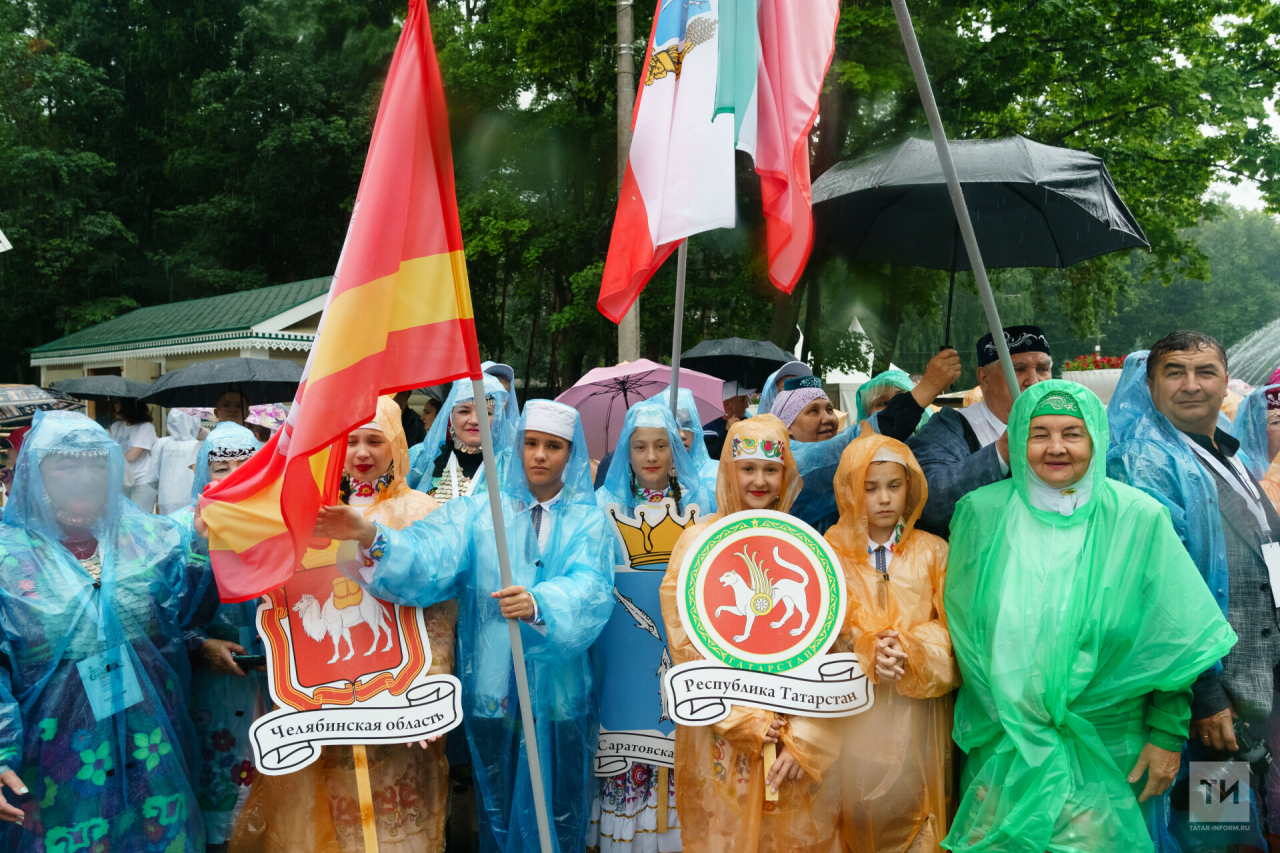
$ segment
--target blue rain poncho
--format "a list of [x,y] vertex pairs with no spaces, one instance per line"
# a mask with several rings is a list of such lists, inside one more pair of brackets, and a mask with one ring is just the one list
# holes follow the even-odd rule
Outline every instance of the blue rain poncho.
[[[649,502],[635,493],[629,454],[631,435],[637,427],[650,427],[666,429],[669,438],[681,493],[678,503],[681,515],[692,505],[698,505],[700,517],[714,513],[714,500],[691,454],[684,449],[677,423],[672,416],[668,402],[654,399],[635,404],[628,411],[616,447],[614,463],[610,465],[605,481],[596,493],[597,504],[603,509],[609,504],[616,504],[624,515],[633,517],[637,506]],[[694,446],[702,448],[705,455],[705,445],[695,437]],[[618,554],[621,562],[621,545],[617,544]]]
[[[1107,417],[1097,396],[1077,383],[1051,380],[1032,385],[1016,400],[1008,421],[1011,477],[973,491],[960,500],[952,524],[944,600],[950,635],[963,679],[955,704],[954,739],[968,756],[963,775],[963,793],[953,825],[942,846],[950,850],[1085,853],[1152,850],[1170,804],[1163,796],[1138,804],[1146,775],[1133,785],[1126,780],[1146,743],[1171,751],[1180,749],[1187,733],[1192,682],[1235,644],[1235,635],[1201,584],[1162,507],[1137,490],[1106,477],[1102,462],[1108,443]],[[1073,399],[1092,440],[1091,466],[1073,490],[1058,492],[1036,477],[1026,456],[1030,425],[1039,403],[1050,393]]]
[[[869,403],[886,387],[898,388],[905,393],[910,393],[915,387],[908,374],[898,369],[890,369],[878,374],[859,386],[856,396],[856,420],[860,422],[869,418]],[[927,405],[914,432],[918,432],[928,421],[931,414]]]
[[[451,415],[454,407],[474,401],[473,387],[470,378],[454,382],[440,412],[435,419],[423,442],[410,449],[410,470],[406,478],[410,487],[430,494],[435,489],[433,474],[439,455],[452,451]],[[497,378],[486,374],[484,380],[486,399],[492,398],[495,402],[491,428],[495,454],[500,456],[510,447],[515,421],[509,414],[509,396]],[[472,455],[478,464],[481,457],[479,453]],[[481,468],[477,466],[474,470],[476,477]]]
[[[686,388],[679,388],[676,419],[681,431],[690,431],[694,436],[688,452],[699,474],[699,478],[708,495],[709,506],[702,507],[704,516],[715,512],[715,490],[719,467],[718,461],[712,460],[707,449],[704,430],[692,391]],[[670,386],[651,399],[659,401],[669,409],[670,405]]]
[[[862,422],[854,422],[828,440],[815,442],[790,441],[790,447],[804,486],[789,513],[805,521],[821,533],[825,533],[839,518],[834,482],[839,463],[845,448],[861,434]],[[872,415],[867,421],[873,431],[877,431],[877,415]]]
[[[240,801],[252,778],[253,754],[248,733],[258,708],[269,709],[265,673],[251,669],[243,679],[233,675],[214,673],[203,666],[197,666],[192,677],[190,712],[195,725],[201,759],[197,780],[197,795],[210,845],[228,842]],[[191,506],[172,514],[187,527],[194,543],[189,560],[206,574],[204,582],[213,590],[207,542],[194,534],[194,505],[210,481],[210,457],[217,454],[238,455],[255,451],[259,445],[251,430],[231,422],[219,423],[198,450]],[[257,600],[229,604],[216,603],[211,617],[186,630],[187,645],[194,650],[210,638],[238,643],[250,655],[261,655],[265,651],[256,629]]]
[[812,375],[812,370],[801,362],[793,361],[783,365],[769,376],[761,390],[760,399],[756,410],[758,414],[771,414],[773,404],[779,392],[776,388],[777,380],[800,376]]
[[[598,737],[598,697],[588,650],[613,612],[613,535],[595,501],[585,437],[575,415],[574,439],[546,548],[540,551],[528,509],[535,503],[518,458],[507,467],[501,498],[514,584],[525,586],[534,596],[543,625],[520,624],[549,812],[553,823],[553,849],[568,853],[582,849],[596,783],[591,767]],[[540,849],[507,624],[491,594],[502,587],[494,530],[487,495],[453,499],[431,515],[399,532],[381,526],[370,553],[377,561],[368,589],[381,599],[423,607],[453,598],[458,599],[458,676],[463,684],[464,723],[482,806],[479,810],[483,849],[514,853]],[[513,447],[523,447],[527,411],[518,423]]]
[[[14,489],[0,529],[0,764],[16,770],[31,793],[24,824],[0,823],[0,850],[15,853],[85,850],[203,850],[206,841],[191,781],[196,742],[185,701],[191,673],[181,631],[188,606],[184,530],[170,518],[142,513],[120,495],[125,463],[122,450],[99,425],[78,413],[38,412],[17,460]],[[63,529],[55,510],[60,489],[103,495],[100,511],[73,523],[97,539],[97,554],[82,561],[61,544]],[[77,483],[61,485],[54,477],[47,492],[42,462],[56,467],[82,465]],[[100,579],[91,573],[100,558]]]
[[1241,403],[1237,409],[1232,431],[1233,435],[1240,441],[1241,446],[1240,450],[1246,457],[1241,459],[1253,477],[1260,481],[1264,479],[1271,462],[1267,430],[1267,420],[1268,408],[1266,393],[1280,389],[1280,385],[1268,385],[1257,388]]
[[1111,446],[1107,456],[1107,476],[1144,491],[1169,508],[1174,528],[1196,565],[1223,613],[1227,614],[1229,586],[1225,540],[1217,507],[1217,487],[1212,475],[1204,471],[1171,422],[1155,408],[1147,383],[1147,351],[1137,351],[1126,358],[1121,378],[1108,406]]

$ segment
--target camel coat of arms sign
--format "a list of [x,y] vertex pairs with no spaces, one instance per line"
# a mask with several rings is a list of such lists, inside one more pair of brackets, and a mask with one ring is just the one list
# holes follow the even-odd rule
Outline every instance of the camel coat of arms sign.
[[269,692],[277,708],[255,722],[249,731],[259,772],[277,776],[298,770],[318,759],[323,744],[409,743],[442,734],[461,723],[460,684],[453,675],[429,675],[431,649],[422,610],[381,601],[339,571],[336,544],[327,551],[310,551],[302,567],[287,583],[266,595],[257,615],[258,630],[266,648]]
[[708,526],[686,552],[679,569],[677,592],[680,617],[690,639],[706,660],[686,662],[665,672],[672,717],[682,725],[710,725],[726,717],[734,704],[814,717],[844,717],[868,709],[873,701],[873,690],[853,654],[830,651],[844,626],[847,602],[844,575],[836,555],[822,536],[802,520],[783,513],[761,510],[729,515]]

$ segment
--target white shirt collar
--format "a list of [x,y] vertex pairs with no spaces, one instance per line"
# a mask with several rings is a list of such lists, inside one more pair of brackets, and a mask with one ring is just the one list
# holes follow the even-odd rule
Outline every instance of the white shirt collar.
[[534,505],[542,506],[545,511],[549,511],[560,501],[563,494],[563,488],[551,498],[545,501],[538,502]]
[[1006,430],[1006,424],[1000,421],[990,410],[984,400],[957,410],[969,423],[980,443],[984,447],[994,444]]

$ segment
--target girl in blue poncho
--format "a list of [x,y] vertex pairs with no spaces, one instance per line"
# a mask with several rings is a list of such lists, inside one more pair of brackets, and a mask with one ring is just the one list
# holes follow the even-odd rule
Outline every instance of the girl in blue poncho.
[[[190,671],[181,631],[189,607],[184,530],[170,518],[143,514],[121,496],[125,454],[102,428],[81,414],[41,411],[23,445],[17,464],[14,491],[0,529],[0,781],[5,803],[0,805],[0,848],[8,853],[85,850],[198,851],[206,842],[191,781],[195,739],[185,703]],[[13,804],[15,793],[31,795],[18,809]]]
[[322,509],[316,535],[359,542],[375,566],[367,588],[379,598],[422,607],[453,598],[458,600],[458,674],[463,686],[464,724],[483,807],[479,809],[481,850],[515,853],[540,849],[531,783],[525,755],[507,619],[520,619],[546,796],[556,850],[566,853],[582,850],[594,787],[591,764],[598,736],[597,692],[587,652],[613,611],[613,537],[595,503],[584,435],[574,409],[547,400],[529,401],[515,433],[511,459],[502,482],[501,497],[514,585],[503,589],[488,496],[461,497],[401,532],[371,523],[347,506]]
[[[666,499],[674,502],[677,515],[686,516],[693,505],[701,516],[714,512],[714,502],[693,459],[683,443],[680,427],[672,416],[668,396],[638,403],[630,408],[619,436],[615,457],[596,496],[597,504],[608,512],[613,506],[621,517],[636,518],[638,507],[656,507]],[[621,774],[601,779],[593,816],[593,845],[604,851],[623,848],[643,853],[681,849],[679,824],[671,811],[667,833],[657,833],[659,806],[674,805],[674,774],[669,779],[666,792],[658,790],[658,767],[639,763]],[[650,679],[661,668],[661,657],[642,663],[651,650],[642,636],[631,642],[617,641],[610,629],[599,650],[603,662],[605,709],[628,703],[640,704],[635,692],[652,701],[653,687],[641,679]],[[634,606],[643,608],[649,596],[655,606],[664,566],[658,565],[630,575],[620,591]],[[625,635],[634,621],[623,604],[615,608],[615,622]],[[615,537],[615,566],[627,566],[627,555]],[[622,730],[624,726],[610,720],[609,712],[603,724],[606,729]],[[681,390],[680,403],[692,408],[692,395],[686,400],[687,390]],[[707,451],[699,438],[694,444]],[[652,616],[659,621],[656,605]]]
[[[719,463],[711,459],[705,441],[705,432],[700,422],[700,417],[694,396],[688,388],[679,389],[676,417],[682,443],[691,458],[706,495],[707,505],[701,507],[704,514],[712,514],[715,510],[715,492]],[[670,408],[670,391],[669,387],[652,398]]]
[[[482,470],[481,444],[478,419],[470,380],[459,380],[454,382],[440,412],[434,420],[425,440],[411,449],[407,480],[410,487],[431,495],[442,503],[456,496],[473,493],[472,485]],[[514,422],[509,418],[508,394],[496,376],[485,375],[484,382],[495,452],[500,455],[510,446]]]
[[[209,844],[225,844],[254,777],[253,756],[248,731],[258,712],[270,708],[264,672],[253,670],[246,672],[232,659],[232,654],[264,654],[255,626],[257,599],[245,602],[217,605],[211,618],[185,631],[188,647],[198,652],[198,663],[193,673],[190,708],[199,743],[201,762],[197,779],[197,793]],[[184,524],[192,538],[191,564],[210,576],[207,540],[194,535],[194,506],[207,484],[226,478],[259,448],[252,431],[233,422],[220,422],[198,449],[190,505],[170,516]],[[211,577],[205,577],[205,583],[212,585]]]

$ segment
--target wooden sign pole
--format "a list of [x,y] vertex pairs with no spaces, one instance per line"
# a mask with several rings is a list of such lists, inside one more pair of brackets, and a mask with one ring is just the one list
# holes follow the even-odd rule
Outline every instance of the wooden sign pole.
[[367,753],[365,745],[352,745],[357,783],[362,827],[366,853],[379,853],[376,825],[376,820],[369,774]]

